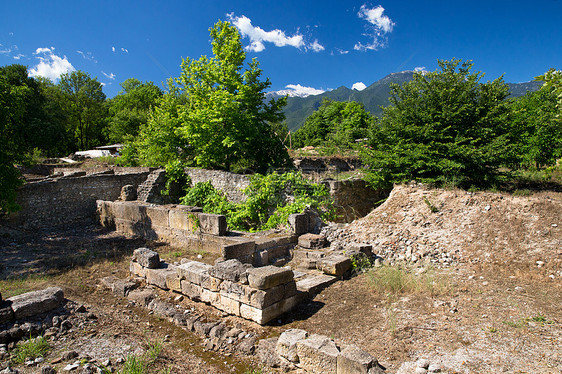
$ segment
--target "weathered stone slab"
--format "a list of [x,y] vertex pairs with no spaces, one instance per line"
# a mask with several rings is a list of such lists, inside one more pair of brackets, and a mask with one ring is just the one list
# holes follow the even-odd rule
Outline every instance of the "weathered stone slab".
[[282,299],[289,298],[297,294],[296,283],[293,281],[288,283],[276,286],[266,290],[257,290],[249,288],[252,292],[250,293],[249,302],[245,302],[250,305],[257,308],[263,309],[272,305],[282,300]]
[[296,282],[296,286],[298,291],[307,293],[311,295],[319,293],[322,290],[337,281],[336,277],[328,275],[318,275],[306,277]]
[[164,267],[157,269],[146,269],[146,281],[147,283],[158,287],[165,290],[168,290],[168,287],[166,283],[166,279],[169,274],[176,275],[176,267],[172,265],[164,264]]
[[220,295],[218,292],[214,292],[206,289],[205,288],[201,288],[201,295],[200,297],[201,301],[215,306],[219,303],[220,299]]
[[337,358],[337,374],[368,374],[370,368],[378,367],[378,363],[375,358],[355,345],[348,345],[342,350]]
[[247,270],[252,267],[248,264],[243,264],[239,261],[235,259],[229,259],[231,260],[222,261],[215,264],[209,271],[209,275],[217,278],[223,280],[227,280],[233,282],[237,282],[246,283],[247,277]]
[[169,211],[169,224],[172,229],[176,229],[185,230],[190,232],[194,230],[193,222],[189,218],[189,214],[194,214],[183,210],[173,209]]
[[137,290],[132,290],[127,296],[128,299],[142,306],[148,306],[151,301],[155,298],[155,296],[152,291],[148,290],[143,290],[135,289]]
[[266,267],[248,269],[248,282],[252,288],[262,289],[267,289],[283,284],[288,283],[294,280],[292,270],[288,268],[278,268],[274,266],[264,266]]
[[260,309],[243,303],[240,306],[240,316],[247,319],[252,320],[260,324],[265,324],[275,318],[289,311],[297,305],[299,300],[297,295],[287,299],[280,300],[281,301],[270,306],[264,309]]
[[138,276],[144,278],[146,277],[146,268],[145,268],[137,262],[130,261],[130,273],[135,276]]
[[132,258],[132,261],[139,263],[142,266],[146,268],[155,269],[159,268],[160,264],[160,259],[158,253],[147,248],[143,247],[144,248],[139,248],[134,250]]
[[105,285],[106,287],[110,289],[116,294],[122,297],[126,297],[129,292],[133,290],[139,286],[138,282],[127,280],[120,279],[114,276],[109,276],[101,279],[101,283]]
[[181,292],[181,284],[180,282],[181,280],[178,274],[177,269],[176,271],[166,274],[166,284],[167,288],[173,291],[180,292]]
[[124,201],[132,201],[136,200],[137,196],[137,192],[135,187],[132,185],[124,185],[121,189],[119,200]]
[[146,214],[148,219],[148,223],[152,226],[169,227],[169,209],[165,207],[155,206],[146,206]]
[[233,315],[240,316],[240,306],[242,304],[238,301],[234,299],[230,298],[223,294],[220,294],[220,309],[228,313]]
[[276,347],[276,353],[280,356],[294,363],[298,363],[299,359],[296,348],[296,343],[300,340],[304,339],[309,335],[305,330],[297,329],[290,329],[283,332],[280,336],[277,342]]
[[297,235],[301,235],[305,234],[309,232],[309,219],[307,214],[291,214],[288,218],[288,222],[292,233]]
[[300,236],[298,240],[298,245],[303,248],[310,249],[319,249],[323,248],[326,244],[326,240],[324,236],[322,235],[313,234],[309,233],[310,234],[305,234]]
[[233,259],[237,259],[242,262],[247,263],[253,263],[253,256],[255,249],[255,242],[248,240],[239,243],[224,245],[221,249],[221,256],[226,260]]
[[0,300],[0,325],[8,322],[14,319],[14,314],[9,302]]
[[11,303],[11,307],[14,313],[14,318],[19,319],[47,312],[58,307],[61,303],[64,297],[64,294],[62,289],[58,287],[50,287],[43,290],[30,292],[12,297],[7,300]]
[[182,264],[177,267],[177,269],[180,279],[185,279],[192,283],[197,285],[201,285],[205,279],[209,277],[209,271],[212,267],[211,265],[195,261],[191,261]]
[[181,293],[186,296],[195,301],[200,301],[201,299],[202,288],[200,286],[193,284],[186,280],[181,280],[180,284],[181,286]]
[[339,355],[339,351],[333,340],[332,340],[325,336],[313,334],[306,339],[300,340],[296,343],[296,350],[299,358],[299,362],[298,366],[307,371],[315,374],[332,373],[336,373],[337,369],[337,356]]
[[347,248],[349,251],[362,253],[366,255],[371,256],[372,254],[372,245],[364,243],[352,243]]
[[326,274],[337,276],[341,276],[351,269],[352,265],[351,260],[347,257],[343,255],[331,255],[321,259],[317,261],[317,269],[320,270]]
[[227,225],[226,216],[213,214],[200,213],[198,216],[199,222],[199,226],[202,233],[214,235],[219,236],[224,236],[227,231]]

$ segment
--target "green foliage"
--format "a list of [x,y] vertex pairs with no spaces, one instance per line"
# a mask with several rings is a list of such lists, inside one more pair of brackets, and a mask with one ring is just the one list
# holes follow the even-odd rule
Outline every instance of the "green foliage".
[[108,125],[108,136],[110,141],[114,143],[118,143],[130,140],[137,136],[140,127],[144,125],[148,122],[149,112],[157,103],[163,94],[161,89],[156,86],[151,82],[142,82],[134,78],[130,78],[121,83],[122,89],[117,96],[110,100],[109,107],[110,119]]
[[49,352],[50,346],[46,338],[42,336],[38,336],[35,338],[31,337],[27,340],[17,345],[16,349],[11,358],[12,362],[17,364],[21,364],[25,362],[29,358],[34,359],[38,357],[43,357]]
[[328,146],[333,147],[339,150],[345,150],[354,148],[356,144],[355,140],[367,137],[367,127],[371,126],[374,120],[373,116],[366,111],[361,103],[353,102],[339,102],[328,99],[324,99],[320,107],[311,115],[306,119],[304,125],[295,132],[293,139],[293,143],[294,147],[314,146]]
[[370,257],[368,256],[364,253],[359,253],[351,256],[352,268],[354,272],[354,273],[358,274],[366,272],[372,268],[374,264]]
[[64,101],[64,105],[63,110],[66,112],[77,142],[77,145],[80,150],[85,150],[104,141],[103,135],[107,113],[107,108],[105,104],[106,97],[102,90],[102,84],[95,78],[91,78],[89,74],[81,71],[74,71],[62,75],[58,86],[63,95]]
[[562,70],[556,70],[552,68],[544,74],[535,78],[536,80],[545,82],[545,86],[551,88],[555,95],[557,100],[558,116],[559,119],[562,120]]
[[177,158],[187,165],[191,164],[206,168],[237,171],[248,169],[264,172],[273,167],[286,165],[289,160],[280,138],[275,135],[271,123],[280,122],[284,119],[281,109],[286,103],[285,98],[265,102],[265,91],[270,85],[270,80],[260,81],[262,71],[257,60],[253,59],[243,71],[245,57],[238,30],[228,22],[219,21],[210,31],[212,41],[213,57],[202,56],[199,60],[184,59],[181,66],[182,71],[179,77],[168,82],[168,91],[150,117],[146,126],[142,126],[135,144],[139,163],[149,165],[163,165]]
[[185,172],[185,168],[181,161],[177,160],[173,160],[168,163],[165,168],[166,172],[166,186],[164,191],[161,193],[166,196],[170,196],[171,193],[174,186],[182,188],[184,193],[186,192],[188,187],[191,183],[191,179]]
[[289,215],[295,213],[300,213],[308,207],[316,209],[327,218],[332,212],[332,202],[325,186],[312,183],[304,178],[301,173],[291,172],[282,174],[273,173],[266,175],[255,174],[251,177],[250,184],[244,191],[247,197],[246,202],[238,204],[230,202],[222,192],[214,188],[209,181],[195,184],[182,199],[182,204],[202,207],[205,212],[226,215],[228,225],[231,229],[244,230],[265,230],[285,225]]
[[492,184],[500,175],[499,166],[513,162],[514,150],[505,120],[508,109],[505,102],[509,90],[501,78],[485,83],[480,83],[481,73],[471,73],[473,63],[458,60],[446,61],[439,60],[440,71],[415,74],[413,80],[400,86],[392,85],[391,106],[385,107],[380,122],[371,129],[370,144],[362,153],[363,161],[370,169],[366,179],[375,187],[388,187],[393,183],[401,183],[413,180],[439,184],[454,177],[461,186]]
[[562,122],[556,118],[558,113],[557,104],[557,99],[555,91],[552,87],[544,85],[539,91],[529,93],[511,102],[510,107],[510,111],[511,131],[513,136],[517,141],[517,152],[519,156],[519,162],[525,166],[534,166],[538,168],[544,165],[550,165],[555,164],[557,159],[562,157]]

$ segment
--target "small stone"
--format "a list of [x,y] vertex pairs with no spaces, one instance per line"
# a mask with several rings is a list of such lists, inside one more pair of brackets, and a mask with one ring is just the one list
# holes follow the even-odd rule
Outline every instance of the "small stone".
[[417,367],[414,372],[416,373],[414,374],[423,374],[427,373],[427,370],[426,369],[421,367]]
[[438,373],[442,370],[440,365],[438,364],[430,364],[428,368],[427,367],[428,372],[433,373]]
[[539,261],[541,260],[537,261],[536,262],[537,267],[541,267],[544,266],[545,262],[543,261]]
[[419,359],[416,363],[416,365],[417,367],[426,369],[428,368],[430,364],[429,360],[425,359]]
[[65,371],[72,371],[77,369],[81,366],[78,364],[70,364],[66,365],[63,369]]

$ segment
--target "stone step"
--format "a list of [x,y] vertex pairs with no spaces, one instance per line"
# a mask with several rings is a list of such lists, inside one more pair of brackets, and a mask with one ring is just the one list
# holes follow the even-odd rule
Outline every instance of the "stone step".
[[320,274],[309,274],[309,275],[296,282],[298,292],[306,293],[310,296],[318,293],[330,285],[337,281],[338,277],[328,275]]

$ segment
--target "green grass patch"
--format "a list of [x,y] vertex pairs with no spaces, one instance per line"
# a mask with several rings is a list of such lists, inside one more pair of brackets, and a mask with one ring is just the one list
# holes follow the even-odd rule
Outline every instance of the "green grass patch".
[[30,337],[28,340],[24,341],[17,345],[12,355],[11,361],[16,364],[20,364],[24,363],[28,359],[34,359],[38,357],[43,357],[50,351],[50,346],[48,342],[44,336],[38,336],[34,338]]
[[384,266],[382,267],[373,269],[368,272],[368,280],[371,287],[375,292],[384,293],[388,295],[397,295],[410,293],[413,294],[428,294],[432,296],[436,296],[446,294],[452,292],[452,286],[448,278],[443,275],[437,275],[434,269],[428,268],[417,274],[406,268],[395,266]]
[[9,278],[0,280],[0,288],[2,291],[2,297],[6,299],[7,298],[18,295],[38,289],[40,285],[47,283],[51,278],[52,276],[31,274],[26,276]]

